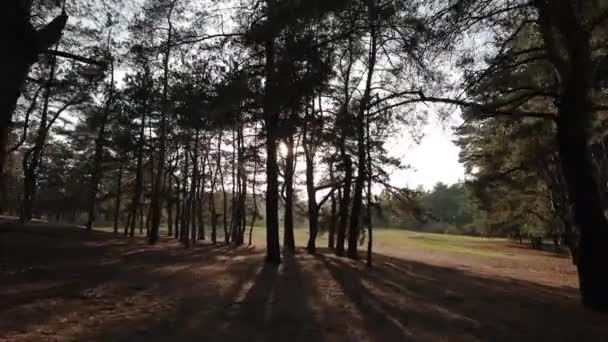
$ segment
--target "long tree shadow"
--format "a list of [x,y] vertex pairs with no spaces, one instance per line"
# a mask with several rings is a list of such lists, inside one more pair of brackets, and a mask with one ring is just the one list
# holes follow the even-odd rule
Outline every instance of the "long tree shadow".
[[291,254],[285,254],[281,266],[265,264],[254,280],[253,284],[242,301],[237,298],[231,310],[227,311],[226,320],[224,324],[214,336],[209,336],[209,341],[322,341],[322,330],[319,324],[319,319],[312,310],[312,302],[317,295],[309,276],[304,275],[300,264],[295,256]]
[[[158,291],[164,286],[165,299],[178,295],[181,289],[205,284],[188,271],[225,263],[227,272],[233,267],[240,268],[232,272],[237,276],[250,277],[245,272],[251,268],[247,263],[229,263],[233,259],[249,259],[259,253],[249,248],[234,248],[230,246],[202,244],[188,250],[174,245],[157,247],[153,249],[140,242],[124,244],[120,243],[103,244],[114,239],[81,239],[68,234],[66,239],[54,239],[51,244],[39,245],[40,240],[29,234],[5,235],[5,242],[17,242],[10,245],[11,249],[4,251],[6,267],[0,274],[0,318],[0,331],[26,331],[32,326],[38,326],[55,318],[69,316],[70,312],[103,300],[110,287],[113,296],[128,298],[153,288]],[[108,308],[112,311],[116,303],[107,303]],[[87,241],[98,242],[93,247]],[[171,267],[179,270],[188,272],[171,271]]]
[[547,340],[573,340],[582,338],[586,341],[603,341],[608,335],[607,319],[583,310],[574,298],[575,292],[571,289],[555,288],[519,280],[484,277],[476,274],[375,254],[376,266],[371,270],[360,264],[326,255],[319,256],[345,294],[361,314],[373,339],[378,341],[395,340],[453,340],[488,340],[497,341],[522,340],[526,341]]

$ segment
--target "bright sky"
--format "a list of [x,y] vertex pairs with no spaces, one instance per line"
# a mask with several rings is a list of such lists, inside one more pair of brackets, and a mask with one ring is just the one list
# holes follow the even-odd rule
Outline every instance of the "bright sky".
[[413,189],[421,185],[428,190],[432,189],[433,185],[440,181],[447,184],[452,184],[464,179],[464,169],[458,160],[459,149],[452,141],[454,137],[451,127],[461,123],[460,115],[456,113],[446,122],[442,122],[431,114],[427,125],[423,129],[424,137],[417,146],[405,131],[401,137],[395,138],[394,141],[386,142],[391,156],[401,159],[403,163],[413,167],[408,170],[394,172],[391,177],[391,185]]

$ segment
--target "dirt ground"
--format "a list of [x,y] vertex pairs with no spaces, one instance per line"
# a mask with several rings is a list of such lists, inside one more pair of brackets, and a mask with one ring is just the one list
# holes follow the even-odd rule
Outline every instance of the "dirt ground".
[[128,240],[100,232],[89,233],[80,229],[39,225],[24,227],[0,226],[0,341],[291,341],[608,341],[608,317],[586,311],[579,305],[576,288],[576,274],[568,259],[551,253],[534,251],[506,242],[491,242],[494,256],[425,249],[413,245],[402,248],[388,247],[379,242],[374,267],[369,269],[362,263],[334,257],[327,249],[312,257],[300,250],[293,256],[285,256],[282,266],[264,265],[262,248],[249,247],[233,248],[203,243],[187,250],[174,242],[166,240],[151,248],[140,238]]

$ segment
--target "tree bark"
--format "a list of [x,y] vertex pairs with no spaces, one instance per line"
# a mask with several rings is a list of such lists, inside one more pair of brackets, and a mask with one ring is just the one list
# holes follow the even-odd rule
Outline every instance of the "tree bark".
[[152,217],[151,220],[151,229],[149,239],[149,244],[154,244],[158,241],[159,235],[159,231],[162,215],[162,181],[165,168],[166,151],[167,129],[168,94],[169,88],[169,62],[171,54],[172,39],[173,29],[171,17],[173,11],[175,7],[176,0],[172,1],[167,14],[168,31],[164,58],[163,63],[163,86],[160,117],[161,115],[160,132],[160,143],[158,165],[151,198]]
[[283,249],[286,251],[291,252],[295,251],[294,224],[293,217],[294,186],[293,188],[294,166],[294,140],[292,135],[290,134],[285,141],[287,148],[287,154],[285,162],[285,197],[284,230],[284,238]]
[[108,97],[105,104],[97,137],[95,141],[95,154],[94,154],[91,178],[91,182],[89,196],[89,202],[87,226],[86,226],[88,230],[92,230],[94,225],[96,213],[95,214],[96,201],[99,184],[103,177],[103,172],[102,167],[106,128],[109,118],[114,95],[114,74],[113,61],[110,64],[110,82],[108,85]]
[[[277,126],[277,114],[274,95],[275,81],[275,38],[271,37],[266,40],[264,47],[266,60],[265,63],[265,75],[266,79],[263,106],[264,120],[266,131],[266,152],[267,156],[266,163],[266,241],[267,245],[266,262],[271,263],[281,263],[279,236],[279,228],[278,209],[279,196],[277,154],[278,129]],[[269,16],[277,0],[267,0],[266,3]]]
[[114,224],[113,231],[114,229],[114,234],[118,234],[118,228],[120,213],[121,200],[122,192],[122,186],[123,168],[123,164],[121,163],[119,167],[117,183],[117,191],[115,201],[114,220]]
[[192,173],[190,193],[190,207],[189,207],[191,219],[191,238],[192,244],[196,244],[197,228],[197,224],[196,220],[198,216],[196,213],[197,209],[197,193],[198,177],[199,179],[198,172],[199,146],[200,130],[196,129],[194,141],[194,147],[192,161]]
[[24,2],[12,0],[5,3],[0,15],[4,31],[1,42],[4,49],[11,52],[5,54],[2,66],[2,73],[0,105],[0,177],[4,176],[4,169],[8,151],[9,136],[12,123],[12,116],[21,93],[21,89],[32,65],[37,61],[38,55],[58,43],[67,22],[68,17],[64,11],[41,29],[35,30],[30,21],[30,7],[24,8]]
[[[569,197],[574,207],[574,218],[580,230],[580,244],[577,252],[578,260],[577,264],[582,304],[597,311],[608,312],[608,249],[604,246],[608,241],[608,222],[604,213],[598,184],[594,174],[591,158],[591,152],[588,146],[593,109],[591,97],[593,86],[592,36],[572,2],[547,2],[538,0],[534,2],[538,10],[538,22],[548,56],[560,77],[561,91],[558,104],[557,129],[557,139],[562,169]],[[558,49],[560,44],[568,58]]]
[[[330,194],[330,220],[328,230],[328,249],[334,249],[336,244],[335,239],[336,231],[336,227],[338,223],[337,210],[337,201],[335,193]],[[335,183],[333,160],[333,156],[329,166],[330,182]],[[341,192],[338,188],[338,199],[342,197],[340,195]]]
[[369,105],[372,82],[376,61],[377,40],[375,20],[375,3],[373,0],[368,2],[368,7],[370,26],[370,46],[368,56],[368,70],[366,80],[366,84],[361,101],[359,105],[356,123],[358,170],[354,190],[348,241],[348,249],[347,254],[349,258],[357,259],[358,255],[357,248],[360,229],[360,219],[362,214],[363,202],[363,190],[366,177],[366,155],[365,132],[365,113]]

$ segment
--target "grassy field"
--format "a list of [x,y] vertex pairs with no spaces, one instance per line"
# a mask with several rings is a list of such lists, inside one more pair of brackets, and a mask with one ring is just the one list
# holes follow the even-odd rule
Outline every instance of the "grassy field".
[[[0,341],[229,341],[328,341],[607,341],[608,319],[585,310],[579,305],[575,269],[566,256],[534,250],[507,240],[418,233],[400,230],[375,230],[374,268],[367,268],[363,262],[337,257],[324,247],[313,257],[300,248],[295,255],[285,255],[282,266],[273,267],[264,263],[264,229],[256,227],[253,238],[254,246],[237,248],[200,242],[190,250],[165,237],[156,246],[149,246],[142,236],[131,239],[113,236],[105,230],[90,232],[77,228],[41,224],[26,226],[0,224]],[[297,229],[296,236],[297,246],[305,246],[307,230]],[[325,237],[320,237],[319,248],[326,245]]]

